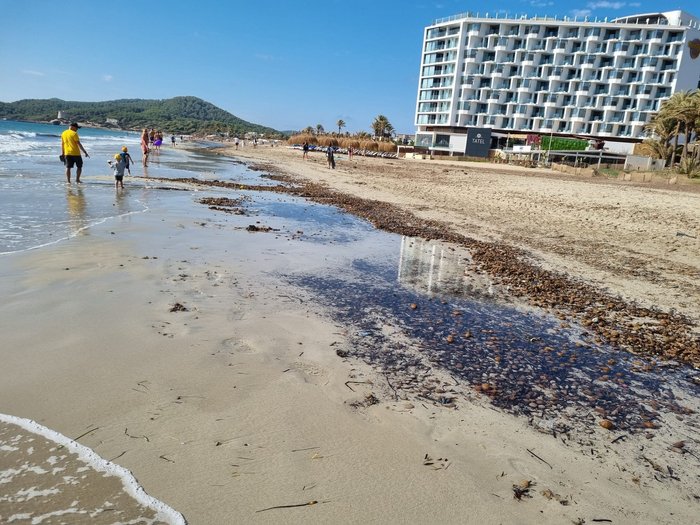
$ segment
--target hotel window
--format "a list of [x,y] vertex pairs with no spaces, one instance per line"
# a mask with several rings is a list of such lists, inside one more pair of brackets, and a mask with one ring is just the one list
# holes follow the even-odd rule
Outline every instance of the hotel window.
[[585,37],[594,36],[599,36],[600,34],[600,28],[587,28],[584,33]]

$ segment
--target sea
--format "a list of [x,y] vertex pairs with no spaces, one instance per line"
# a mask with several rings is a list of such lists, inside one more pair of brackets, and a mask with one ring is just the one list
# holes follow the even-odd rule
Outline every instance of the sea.
[[[75,167],[72,171],[72,185],[66,184],[65,169],[59,158],[61,151],[60,135],[67,127],[49,124],[0,120],[0,255],[38,248],[63,241],[79,234],[91,226],[120,215],[141,213],[147,210],[147,202],[134,194],[115,203],[114,179],[108,161],[126,145],[135,163],[132,172],[135,176],[125,178],[126,187],[145,186],[146,176],[175,178],[211,176],[222,170],[222,160],[210,156],[193,153],[191,142],[182,143],[182,137],[177,136],[174,148],[168,135],[160,153],[151,155],[148,168],[143,169],[140,147],[140,134],[135,132],[82,127],[79,131],[80,140],[91,157],[85,157],[81,185],[75,183]],[[223,167],[229,171],[236,171],[236,166],[232,164]],[[211,144],[199,143],[195,146],[204,147]],[[244,167],[238,167],[242,175],[245,171]]]
[[[140,133],[82,127],[79,131],[80,140],[91,157],[85,157],[81,184],[75,183],[75,167],[72,174],[72,184],[66,184],[64,165],[58,160],[61,152],[60,134],[66,127],[47,124],[0,120],[0,261],[17,253],[45,247],[65,241],[86,232],[90,227],[121,216],[148,212],[149,192],[158,192],[157,184],[149,184],[150,177],[167,178],[200,178],[245,171],[244,167],[206,153],[207,144],[182,143],[178,135],[174,148],[169,139],[160,153],[154,154],[148,168],[141,166]],[[34,421],[0,413],[0,523],[159,523],[184,524],[185,520],[178,512],[146,494],[129,471],[103,459],[86,447]],[[113,175],[108,163],[125,145],[134,159],[133,177],[126,177],[125,188],[121,193],[115,188]],[[85,486],[98,487],[106,499],[93,506],[83,503]]]

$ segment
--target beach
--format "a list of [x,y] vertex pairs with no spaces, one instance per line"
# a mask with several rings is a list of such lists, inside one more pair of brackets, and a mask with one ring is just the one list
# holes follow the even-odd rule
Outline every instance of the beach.
[[[514,297],[515,284],[471,269],[465,247],[433,237],[433,243],[379,231],[365,221],[294,194],[246,190],[244,182],[221,188],[152,180],[150,191],[127,188],[127,199],[139,192],[140,213],[125,213],[93,225],[63,242],[3,256],[0,272],[4,340],[0,412],[32,420],[75,441],[129,471],[148,494],[182,514],[188,523],[594,523],[692,523],[697,517],[699,447],[696,354],[683,348],[670,368],[652,354],[643,366],[673,373],[658,406],[638,408],[644,417],[617,418],[607,405],[603,414],[575,399],[563,422],[496,405],[495,377],[475,383],[440,362],[458,336],[489,347],[498,317],[513,321],[512,338],[531,329],[569,352],[593,348],[608,360],[626,361],[610,350],[611,340],[587,340],[576,327],[576,312],[530,304],[530,288]],[[304,162],[300,151],[262,146],[218,150],[224,162],[234,157],[268,173],[321,185],[343,195],[385,203],[454,234],[483,243],[516,248],[522,260],[658,314],[685,331],[678,344],[697,340],[700,305],[699,193],[696,188],[657,187],[472,163],[337,157],[337,170],[329,170],[321,153]],[[19,479],[12,479],[0,494],[0,516],[22,523],[42,513],[48,500],[16,498]],[[424,332],[437,334],[442,321],[472,315],[473,335],[461,328],[442,354],[418,353],[451,337],[412,337],[408,328],[435,314]],[[384,305],[343,301],[344,296],[381,296],[397,296],[396,311],[408,316],[405,324]],[[633,382],[617,386],[621,400],[650,395],[644,384]],[[437,252],[446,262],[438,283],[425,284]],[[199,203],[203,197],[240,199],[227,211]],[[384,361],[371,351],[380,345],[400,352],[398,360]],[[105,509],[88,520],[78,516],[75,523],[113,523]],[[79,489],[101,496],[106,489],[86,483]],[[205,184],[219,178],[218,171],[200,177]],[[447,284],[469,297],[449,295]],[[601,420],[615,420],[616,426],[606,430]]]

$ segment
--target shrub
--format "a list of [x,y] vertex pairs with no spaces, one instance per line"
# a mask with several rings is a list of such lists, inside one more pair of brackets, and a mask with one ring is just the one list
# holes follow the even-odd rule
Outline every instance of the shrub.
[[700,161],[698,158],[691,156],[687,156],[681,160],[680,164],[678,169],[679,173],[687,175],[690,178],[700,177]]

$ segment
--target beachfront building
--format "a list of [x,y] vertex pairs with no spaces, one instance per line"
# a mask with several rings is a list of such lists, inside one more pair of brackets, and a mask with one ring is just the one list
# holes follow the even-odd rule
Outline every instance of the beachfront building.
[[439,20],[425,29],[418,89],[415,124],[417,128],[416,145],[426,147],[436,153],[483,156],[484,144],[490,147],[510,136],[541,135],[604,140],[607,148],[630,152],[634,144],[645,139],[645,126],[663,102],[676,92],[700,88],[700,19],[682,11],[627,16],[611,20],[576,18],[481,16],[468,13]]

